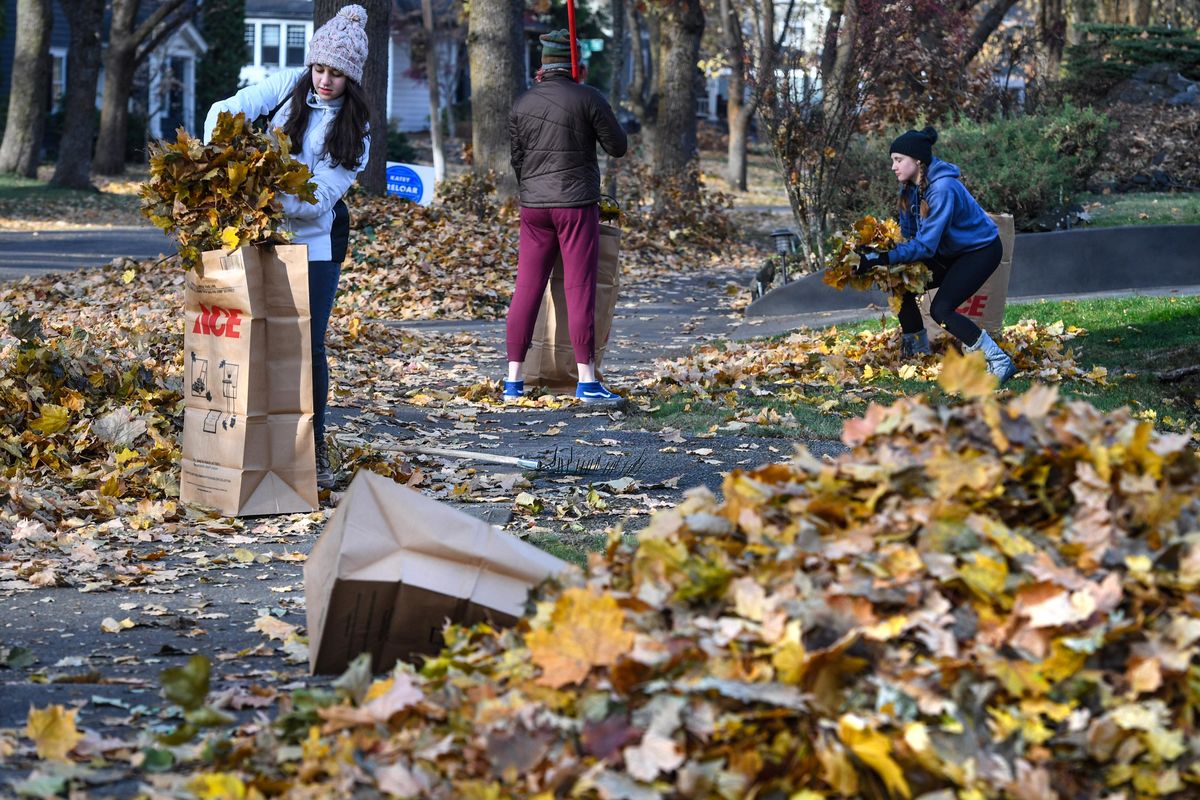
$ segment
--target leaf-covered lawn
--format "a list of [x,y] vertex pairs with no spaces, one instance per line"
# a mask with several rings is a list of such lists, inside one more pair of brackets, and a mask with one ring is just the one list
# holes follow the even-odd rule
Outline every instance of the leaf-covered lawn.
[[[947,342],[935,343],[935,356],[907,361],[899,357],[899,331],[894,318],[890,317],[822,330],[803,330],[783,338],[707,344],[685,358],[661,363],[649,385],[664,401],[656,412],[660,423],[695,430],[731,422],[753,423],[751,431],[774,433],[781,428],[836,436],[842,419],[863,412],[869,402],[889,403],[904,396],[927,392],[937,403],[945,401],[936,384]],[[1170,379],[1170,373],[1195,365],[1200,359],[1200,296],[1137,297],[1011,305],[1006,311],[1003,344],[1014,357],[1020,371],[1005,389],[1021,393],[1038,380],[1059,383],[1064,396],[1085,399],[1107,412],[1129,404],[1138,415],[1171,430],[1200,429],[1200,377],[1195,372]]]

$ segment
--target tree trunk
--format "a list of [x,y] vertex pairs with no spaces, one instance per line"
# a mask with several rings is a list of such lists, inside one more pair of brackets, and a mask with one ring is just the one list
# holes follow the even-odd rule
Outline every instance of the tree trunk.
[[135,73],[147,56],[175,32],[177,28],[195,13],[195,0],[166,0],[147,18],[139,24],[136,19],[141,0],[112,0],[108,45],[104,53],[104,70],[105,74],[99,134],[93,167],[98,174],[118,175],[124,172],[129,99]]
[[65,115],[58,160],[51,183],[58,186],[81,189],[91,188],[90,175],[92,163],[92,141],[95,128],[95,100],[101,56],[100,31],[105,4],[104,0],[59,0],[70,25],[70,39],[67,68],[69,77],[67,93],[64,99]]
[[837,45],[839,38],[841,24],[844,12],[842,4],[830,8],[830,15],[826,22],[823,38],[819,72],[823,76],[832,76],[835,71],[838,50]]
[[[611,0],[612,44],[615,57],[612,63],[612,74],[609,95],[610,106],[618,113],[625,90],[626,67],[628,55],[628,49],[626,45],[626,19],[625,0]],[[618,159],[608,157],[605,164],[603,192],[616,199],[618,193],[616,164]]]
[[[379,196],[386,194],[387,139],[390,122],[386,117],[388,82],[388,42],[390,35],[390,3],[385,0],[355,0],[367,13],[366,31],[368,42],[368,58],[363,70],[362,86],[370,109],[371,143],[367,164],[357,182],[367,194]],[[343,0],[314,0],[313,9],[314,32],[348,3]]]
[[1040,77],[1043,82],[1057,80],[1062,60],[1066,30],[1065,0],[1041,0],[1038,9],[1038,32],[1040,44],[1040,62],[1041,72]]
[[610,0],[610,13],[612,20],[612,44],[614,56],[612,63],[612,75],[609,90],[609,102],[614,111],[619,108],[626,90],[626,67],[629,51],[626,38],[626,23],[627,15],[625,9],[626,5],[625,0]]
[[747,191],[747,143],[748,115],[744,115],[747,56],[739,15],[730,0],[720,0],[720,7],[723,44],[730,63],[727,104],[728,142],[726,178],[731,188],[740,191]]
[[641,141],[645,152],[652,152],[659,110],[658,75],[660,68],[660,49],[658,45],[660,34],[659,15],[648,9],[645,14],[638,11],[635,4],[627,5],[633,74],[628,93],[630,103],[641,124]]
[[51,5],[49,0],[18,0],[17,11],[14,54],[6,124],[3,141],[0,145],[0,172],[14,172],[22,176],[32,178],[36,177],[47,113],[47,100],[49,96],[51,60],[49,50],[51,26]]
[[481,172],[494,171],[497,177],[497,188],[502,196],[515,194],[516,184],[512,170],[508,123],[509,113],[520,87],[524,88],[524,63],[516,57],[523,40],[523,24],[514,28],[513,19],[522,4],[511,0],[472,0],[470,7],[468,45],[471,82],[472,140],[474,170]]
[[[858,0],[845,0],[835,33],[836,38],[833,50],[833,59],[831,72],[822,74],[822,81],[828,76],[827,90],[824,95],[825,116],[830,119],[837,119],[844,115],[841,106],[845,97],[854,94],[854,87],[850,85],[854,75],[854,63],[858,56],[855,49],[860,27]],[[826,47],[831,43],[827,39]]]
[[422,12],[426,38],[426,67],[430,112],[430,133],[435,176],[435,181],[442,181],[445,176],[445,157],[442,136],[440,105],[440,75],[437,48],[437,40],[432,9],[432,0],[422,0]]
[[1152,0],[1134,0],[1131,4],[1131,11],[1132,15],[1131,24],[1142,27],[1149,26],[1151,16]]
[[656,91],[658,102],[651,156],[651,170],[657,178],[684,175],[696,152],[697,138],[696,107],[699,52],[705,21],[700,0],[679,0],[660,12],[658,45],[659,65],[656,71]]

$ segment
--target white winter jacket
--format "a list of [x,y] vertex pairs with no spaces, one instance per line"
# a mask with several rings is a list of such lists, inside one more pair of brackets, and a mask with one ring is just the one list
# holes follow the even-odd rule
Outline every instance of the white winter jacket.
[[[308,244],[310,261],[324,261],[332,259],[330,235],[333,218],[333,207],[366,165],[370,143],[369,135],[364,138],[364,156],[355,169],[333,165],[325,150],[327,132],[343,102],[342,96],[326,103],[311,92],[308,101],[311,111],[301,153],[297,154],[294,142],[291,152],[312,171],[316,185],[316,204],[309,204],[289,195],[280,196],[294,244]],[[267,113],[291,94],[297,82],[310,67],[278,71],[261,82],[243,88],[232,97],[212,105],[205,120],[204,141],[210,141],[220,111],[243,112],[250,121]],[[271,127],[283,127],[290,114],[290,103],[285,103],[271,120]]]

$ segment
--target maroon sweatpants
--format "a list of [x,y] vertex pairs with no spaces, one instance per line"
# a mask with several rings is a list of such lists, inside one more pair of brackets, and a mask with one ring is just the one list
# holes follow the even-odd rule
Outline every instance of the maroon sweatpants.
[[507,319],[506,334],[507,357],[509,361],[523,362],[530,346],[539,308],[557,256],[562,253],[569,332],[577,363],[590,364],[594,355],[594,313],[599,251],[599,205],[569,208],[521,208],[517,280]]

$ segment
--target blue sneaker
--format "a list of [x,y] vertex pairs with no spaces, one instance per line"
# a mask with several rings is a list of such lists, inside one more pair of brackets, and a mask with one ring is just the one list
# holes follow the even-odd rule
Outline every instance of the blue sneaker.
[[598,380],[591,382],[578,382],[575,396],[583,402],[589,404],[615,405],[624,402],[624,398],[620,395],[607,390]]
[[524,397],[524,385],[523,381],[506,381],[504,383],[503,395],[502,395],[504,403],[511,403],[516,402]]

